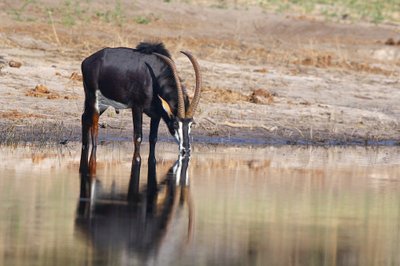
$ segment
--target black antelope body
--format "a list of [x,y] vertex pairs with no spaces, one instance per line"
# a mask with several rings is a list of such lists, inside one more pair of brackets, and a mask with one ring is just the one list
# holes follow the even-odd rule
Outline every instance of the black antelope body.
[[[170,55],[162,43],[140,43],[135,49],[127,48],[106,48],[99,51],[86,58],[81,64],[85,94],[84,112],[82,116],[82,149],[80,169],[81,173],[88,171],[91,175],[95,175],[96,152],[98,133],[98,123],[99,117],[110,105],[117,110],[128,108],[132,110],[134,130],[134,151],[132,172],[136,178],[137,183],[140,173],[140,166],[141,162],[140,147],[142,140],[142,117],[144,112],[151,118],[149,139],[150,145],[149,161],[155,161],[155,149],[160,119],[164,120],[170,132],[175,138],[179,144],[179,150],[181,154],[190,154],[190,130],[193,120],[193,115],[200,100],[201,76],[200,69],[196,59],[188,52],[183,52],[190,60],[193,66],[196,78],[196,85],[194,97],[190,105],[186,91],[182,86],[174,63],[171,59]],[[92,148],[89,165],[87,163],[90,136],[92,144]]]

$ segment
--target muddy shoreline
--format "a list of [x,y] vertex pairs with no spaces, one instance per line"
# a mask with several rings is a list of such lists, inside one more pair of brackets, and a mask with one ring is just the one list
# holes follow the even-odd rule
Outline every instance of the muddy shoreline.
[[[323,135],[323,133],[318,134],[318,139],[305,138],[299,134],[288,136],[283,135],[279,136],[271,133],[266,133],[261,131],[226,128],[221,129],[222,134],[215,134],[211,135],[206,130],[195,128],[192,131],[192,143],[206,144],[237,145],[263,146],[300,145],[325,146],[400,146],[400,138],[387,139],[365,138],[343,135],[339,136]],[[20,126],[16,127],[12,124],[0,123],[0,145],[30,144],[50,144],[48,145],[60,144],[64,145],[73,142],[80,142],[81,138],[81,129],[77,126],[69,126],[62,123],[48,123],[32,124],[28,126]],[[99,141],[100,145],[112,142],[132,142],[132,129],[112,128],[106,125],[101,124],[99,131]],[[174,139],[165,131],[159,133],[159,142],[174,143]],[[144,145],[148,144],[148,128],[144,128]],[[223,131],[228,131],[228,134],[224,134]]]

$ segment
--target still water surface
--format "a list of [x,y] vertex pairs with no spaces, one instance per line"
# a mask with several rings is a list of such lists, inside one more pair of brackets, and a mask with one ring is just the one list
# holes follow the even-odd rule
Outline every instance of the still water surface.
[[[400,149],[391,147],[368,148],[358,147],[345,148],[339,147],[246,147],[196,146],[188,171],[190,186],[174,189],[168,181],[168,172],[177,159],[175,146],[164,144],[158,146],[157,178],[160,183],[158,196],[151,202],[143,196],[139,203],[127,204],[126,198],[131,166],[132,147],[128,144],[99,146],[95,197],[91,202],[79,199],[80,185],[78,172],[80,145],[47,148],[29,147],[0,147],[0,265],[382,265],[400,265]],[[147,164],[147,153],[143,150],[141,188],[146,189]]]

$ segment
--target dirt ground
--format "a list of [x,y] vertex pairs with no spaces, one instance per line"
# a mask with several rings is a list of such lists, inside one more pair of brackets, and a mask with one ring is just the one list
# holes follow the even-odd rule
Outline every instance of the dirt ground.
[[[83,91],[81,80],[80,63],[88,55],[106,46],[123,46],[134,47],[142,40],[163,41],[174,57],[181,76],[190,89],[194,85],[193,71],[189,61],[178,51],[189,50],[198,58],[203,74],[203,92],[199,108],[195,116],[196,124],[192,131],[196,141],[205,142],[263,143],[364,144],[398,144],[400,140],[400,88],[399,84],[400,62],[400,26],[393,23],[374,24],[347,21],[329,22],[317,17],[298,14],[273,14],[256,6],[219,8],[212,5],[172,1],[129,1],[107,2],[39,1],[23,6],[27,1],[7,1],[0,2],[0,142],[26,141],[65,142],[80,139],[80,118],[83,106]],[[102,140],[130,140],[132,135],[131,111],[125,110],[118,115],[112,110],[108,110],[100,119]],[[165,125],[160,127],[161,139],[170,140]],[[146,127],[144,132],[147,136],[149,119],[144,119]]]

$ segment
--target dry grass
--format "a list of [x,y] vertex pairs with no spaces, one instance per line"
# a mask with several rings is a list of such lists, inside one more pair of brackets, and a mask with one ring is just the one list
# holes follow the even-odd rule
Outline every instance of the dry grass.
[[12,110],[10,111],[1,111],[0,114],[0,118],[5,119],[17,120],[31,118],[46,118],[46,116],[44,115],[32,113],[23,113],[17,110]]
[[45,86],[41,84],[39,84],[33,89],[28,90],[25,95],[31,97],[38,97],[50,99],[58,99],[62,97],[57,93],[55,92],[52,92]]

